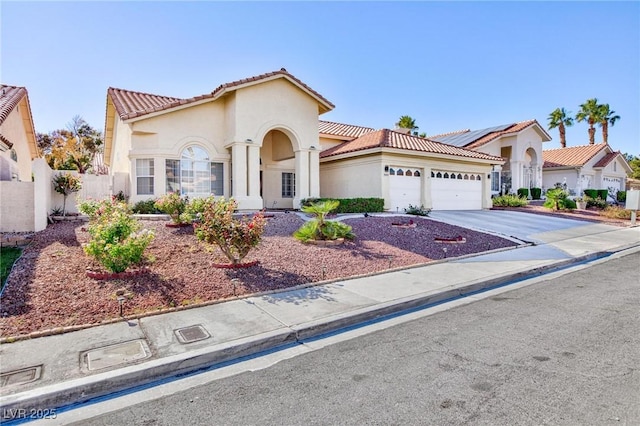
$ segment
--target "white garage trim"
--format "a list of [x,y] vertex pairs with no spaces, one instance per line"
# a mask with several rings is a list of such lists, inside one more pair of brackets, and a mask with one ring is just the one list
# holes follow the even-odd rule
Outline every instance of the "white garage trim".
[[434,170],[431,174],[431,197],[433,210],[477,210],[482,209],[482,175],[478,173],[474,173],[454,171],[442,171]]

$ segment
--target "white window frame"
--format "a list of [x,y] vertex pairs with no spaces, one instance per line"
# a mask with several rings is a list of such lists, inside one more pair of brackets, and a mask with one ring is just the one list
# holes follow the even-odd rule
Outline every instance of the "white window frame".
[[[153,158],[144,158],[140,159],[136,159],[136,191],[137,195],[155,195],[155,185],[154,178],[155,166]],[[144,185],[141,185],[141,179],[147,180],[149,188],[149,192],[142,192],[141,189]]]
[[283,172],[281,176],[281,198],[295,198],[295,173],[291,172]]

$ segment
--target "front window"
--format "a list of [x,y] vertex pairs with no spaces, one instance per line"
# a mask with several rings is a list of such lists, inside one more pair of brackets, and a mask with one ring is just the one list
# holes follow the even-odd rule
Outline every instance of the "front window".
[[210,161],[207,153],[204,149],[194,146],[186,148],[182,154],[180,160],[170,159],[166,159],[166,192],[177,192],[183,195],[194,197],[203,197],[212,195],[223,196],[223,164]]
[[154,195],[154,159],[136,159],[136,163],[137,195]]
[[281,194],[282,198],[293,198],[295,195],[295,174],[288,172],[286,173],[282,173],[282,189]]
[[492,171],[491,174],[491,191],[494,192],[500,192],[500,172],[498,171]]

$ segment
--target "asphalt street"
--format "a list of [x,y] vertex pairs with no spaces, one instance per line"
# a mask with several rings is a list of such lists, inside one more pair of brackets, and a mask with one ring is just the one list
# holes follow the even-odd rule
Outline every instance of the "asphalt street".
[[[136,395],[124,396],[121,400],[94,405],[94,418],[83,418],[77,425],[227,425],[428,424],[526,425],[551,424],[576,425],[640,425],[640,284],[637,270],[640,252],[628,256],[601,261],[565,274],[555,274],[536,284],[492,296],[488,298],[329,345],[314,341],[303,343],[307,350],[258,369],[228,376],[187,389],[181,389],[179,382],[169,383],[151,399],[135,405]],[[115,412],[108,404],[121,404]]]

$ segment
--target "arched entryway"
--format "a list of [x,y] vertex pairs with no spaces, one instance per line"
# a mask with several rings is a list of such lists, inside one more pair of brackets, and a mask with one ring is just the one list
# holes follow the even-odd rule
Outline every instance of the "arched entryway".
[[262,141],[260,153],[260,195],[263,199],[264,207],[271,209],[292,209],[294,206],[294,200],[298,194],[296,190],[296,168],[296,153],[294,150],[294,144],[288,134],[279,129],[272,129],[266,133]]

